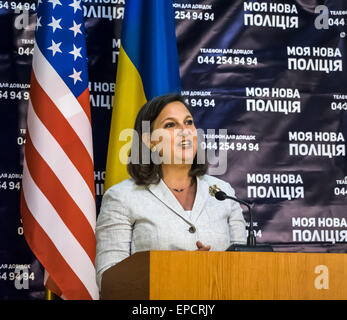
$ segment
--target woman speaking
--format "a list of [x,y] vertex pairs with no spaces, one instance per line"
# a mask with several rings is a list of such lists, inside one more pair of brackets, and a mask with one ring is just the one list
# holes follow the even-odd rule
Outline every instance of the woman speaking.
[[[197,160],[198,141],[197,134],[192,115],[184,100],[180,95],[169,94],[155,98],[144,105],[136,118],[134,132],[140,139],[133,139],[127,168],[131,178],[109,188],[104,194],[96,227],[96,263],[97,281],[100,289],[102,275],[104,271],[136,252],[152,250],[206,250],[224,251],[233,243],[246,243],[246,228],[240,205],[233,200],[218,201],[209,191],[210,187],[216,186],[230,195],[234,195],[234,191],[229,183],[206,174],[208,167],[207,163],[201,164]],[[149,123],[149,130],[145,130],[145,123]],[[147,150],[150,156],[144,159]]]

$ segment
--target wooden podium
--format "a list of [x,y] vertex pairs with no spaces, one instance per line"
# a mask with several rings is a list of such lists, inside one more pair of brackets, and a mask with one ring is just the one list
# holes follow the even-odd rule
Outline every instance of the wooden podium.
[[166,300],[272,300],[347,299],[347,254],[319,253],[292,253],[270,252],[210,252],[188,251],[148,251],[136,253],[104,272],[102,282],[101,299]]

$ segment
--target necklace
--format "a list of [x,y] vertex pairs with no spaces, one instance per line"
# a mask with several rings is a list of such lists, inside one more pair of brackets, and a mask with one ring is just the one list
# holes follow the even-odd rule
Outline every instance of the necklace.
[[183,191],[188,187],[192,186],[194,183],[192,180],[190,184],[188,184],[190,185],[184,188],[173,188],[171,187],[172,190],[179,193]]

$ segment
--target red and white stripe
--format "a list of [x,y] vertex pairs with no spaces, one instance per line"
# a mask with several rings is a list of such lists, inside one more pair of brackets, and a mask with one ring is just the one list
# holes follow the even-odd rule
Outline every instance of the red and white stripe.
[[46,286],[54,292],[58,290],[51,289],[49,283],[54,283],[61,292],[57,293],[67,299],[98,299],[98,289],[96,284],[94,263],[96,246],[95,237],[96,210],[95,205],[93,155],[91,121],[88,88],[77,100],[64,82],[35,45],[27,124],[27,135],[23,168],[22,192],[21,197],[21,211],[25,236],[32,250],[48,272],[51,279],[47,279]]

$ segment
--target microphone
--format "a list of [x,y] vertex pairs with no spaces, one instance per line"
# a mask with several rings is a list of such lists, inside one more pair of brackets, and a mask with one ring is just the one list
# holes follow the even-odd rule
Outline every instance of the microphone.
[[221,191],[217,191],[215,194],[216,199],[222,201],[226,199],[231,199],[235,201],[245,205],[248,209],[250,212],[251,208],[250,210],[252,204],[248,202],[241,199],[236,198],[231,196],[228,196],[225,192]]
[[273,252],[273,248],[270,245],[266,244],[257,245],[254,231],[253,222],[253,215],[251,209],[252,204],[244,200],[231,196],[227,195],[226,193],[222,191],[218,188],[211,188],[211,194],[213,194],[217,200],[222,201],[226,199],[230,199],[246,206],[248,210],[250,222],[249,227],[247,241],[247,245],[238,244],[234,244],[229,247],[226,251],[239,251],[260,252]]

